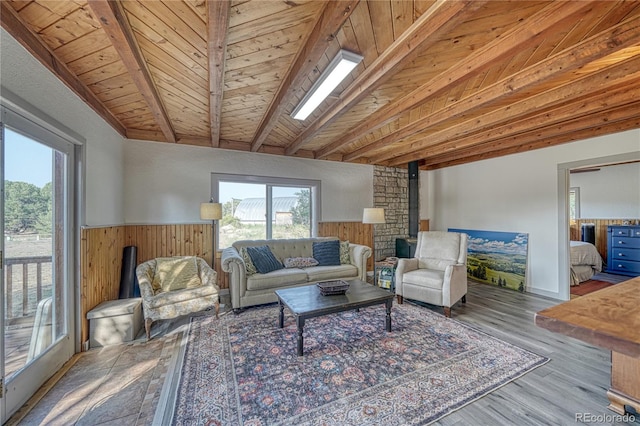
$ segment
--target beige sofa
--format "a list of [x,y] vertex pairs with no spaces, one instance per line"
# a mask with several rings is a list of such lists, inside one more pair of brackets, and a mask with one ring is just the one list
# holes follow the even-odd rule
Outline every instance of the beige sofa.
[[243,247],[254,247],[267,245],[279,261],[283,262],[285,258],[308,257],[313,257],[313,242],[334,240],[338,238],[323,238],[256,240],[249,240],[237,241],[229,248],[223,250],[221,262],[223,271],[229,273],[229,282],[231,303],[235,313],[243,308],[277,301],[275,290],[282,288],[305,285],[321,281],[339,279],[355,279],[366,280],[366,268],[367,260],[371,255],[371,249],[367,246],[349,243],[349,263],[332,266],[316,266],[301,268],[284,268],[264,274],[256,273],[249,275],[243,257],[240,252]]

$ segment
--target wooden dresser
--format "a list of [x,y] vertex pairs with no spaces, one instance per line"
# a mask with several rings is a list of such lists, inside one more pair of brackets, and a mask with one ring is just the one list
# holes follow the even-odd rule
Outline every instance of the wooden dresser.
[[607,227],[607,239],[608,243],[607,260],[607,272],[617,274],[632,276],[640,276],[640,226],[611,225]]
[[633,407],[638,413],[640,410],[640,276],[606,288],[538,312],[535,316],[535,324],[540,327],[578,339],[611,350],[611,386],[607,393],[610,404],[608,408],[620,414],[625,414],[625,405]]

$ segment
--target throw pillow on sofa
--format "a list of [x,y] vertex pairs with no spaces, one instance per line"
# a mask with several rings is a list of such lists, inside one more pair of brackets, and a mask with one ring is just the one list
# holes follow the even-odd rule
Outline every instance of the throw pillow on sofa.
[[256,273],[258,271],[257,270],[247,251],[247,247],[241,247],[240,250],[240,254],[243,259],[245,263],[245,267],[246,275],[250,276]]
[[313,252],[313,257],[319,262],[319,266],[333,266],[341,264],[340,259],[340,240],[328,240],[330,241],[314,242],[312,246]]
[[267,245],[262,246],[252,247],[247,247],[247,251],[256,268],[258,273],[265,274],[277,270],[282,269],[283,267],[282,263],[278,260]]
[[343,264],[350,264],[351,262],[349,248],[349,242],[348,240],[346,241],[341,241],[340,244],[340,263]]
[[166,292],[190,288],[198,287],[202,285],[198,272],[197,262],[195,257],[169,257],[167,258],[157,258],[156,268],[152,284],[155,294],[159,291]]
[[283,263],[285,268],[303,268],[317,266],[319,262],[315,259],[310,257],[295,257],[293,258],[285,258]]

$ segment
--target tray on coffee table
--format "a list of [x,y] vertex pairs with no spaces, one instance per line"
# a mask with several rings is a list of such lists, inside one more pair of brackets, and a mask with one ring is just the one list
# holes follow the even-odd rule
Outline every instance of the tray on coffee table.
[[349,288],[349,283],[343,280],[333,280],[320,282],[316,284],[320,291],[323,296],[334,295],[344,295]]

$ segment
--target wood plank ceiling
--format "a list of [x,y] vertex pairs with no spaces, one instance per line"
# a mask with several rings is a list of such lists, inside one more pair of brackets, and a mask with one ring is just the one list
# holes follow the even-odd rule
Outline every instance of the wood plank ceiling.
[[[87,1],[15,0],[1,2],[0,18],[4,28],[110,124],[126,138],[321,159],[402,167],[413,160],[426,170],[540,148],[640,127],[640,1],[618,1],[348,0],[340,1],[296,0],[242,0],[220,1],[187,0]],[[295,121],[290,114],[340,48],[363,55],[364,61],[306,121]]]

